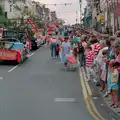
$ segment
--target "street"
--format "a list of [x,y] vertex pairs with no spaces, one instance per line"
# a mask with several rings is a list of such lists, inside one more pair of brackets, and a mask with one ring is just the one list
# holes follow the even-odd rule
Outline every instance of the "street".
[[120,0],[0,0],[0,120],[120,120]]
[[[64,70],[62,64],[60,64],[59,60],[52,60],[50,57],[50,50],[47,48],[40,48],[40,50],[38,51],[26,61],[21,65],[12,69],[14,66],[12,65],[0,65],[0,77],[4,77],[0,81],[0,119],[3,120],[84,120],[93,120],[93,119],[86,108],[82,93],[82,87],[81,89],[79,74],[76,72],[68,72]],[[10,69],[11,69],[13,70],[11,72]]]

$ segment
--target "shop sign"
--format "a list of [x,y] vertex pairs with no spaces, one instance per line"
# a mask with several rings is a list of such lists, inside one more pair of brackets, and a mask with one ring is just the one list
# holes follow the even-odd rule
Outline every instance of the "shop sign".
[[105,16],[103,15],[99,15],[97,18],[98,23],[99,21],[104,22],[105,20]]

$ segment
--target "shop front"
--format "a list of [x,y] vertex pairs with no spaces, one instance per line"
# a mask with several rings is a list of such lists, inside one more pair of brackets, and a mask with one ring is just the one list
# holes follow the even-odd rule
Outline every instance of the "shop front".
[[102,13],[98,15],[97,18],[96,28],[98,32],[104,32],[105,23],[105,19],[104,14],[103,15]]

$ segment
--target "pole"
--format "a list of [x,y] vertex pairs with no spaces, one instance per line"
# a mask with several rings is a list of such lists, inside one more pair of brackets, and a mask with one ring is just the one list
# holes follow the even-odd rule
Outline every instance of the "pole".
[[81,25],[82,13],[82,0],[79,0],[80,8],[80,23]]
[[78,22],[78,12],[76,12],[76,25]]

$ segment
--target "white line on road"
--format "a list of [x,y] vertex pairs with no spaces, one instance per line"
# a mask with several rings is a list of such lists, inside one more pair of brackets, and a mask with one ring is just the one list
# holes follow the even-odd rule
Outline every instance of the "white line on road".
[[75,102],[76,99],[74,98],[55,98],[54,101],[57,102]]
[[32,53],[32,55],[31,53],[29,57],[33,56],[35,53]]
[[0,80],[3,80],[3,77],[0,77]]
[[8,107],[9,106],[5,105],[5,109],[8,109]]
[[38,52],[40,49],[40,48],[36,51]]
[[8,72],[12,72],[14,70],[19,66],[17,64],[16,66],[9,70]]
[[56,62],[56,64],[64,64],[61,62]]

